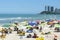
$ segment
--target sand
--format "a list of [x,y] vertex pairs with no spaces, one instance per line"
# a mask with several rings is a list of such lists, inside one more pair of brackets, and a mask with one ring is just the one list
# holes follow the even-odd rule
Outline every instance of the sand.
[[[37,40],[34,38],[26,38],[20,39],[20,35],[19,37],[18,35],[15,30],[12,34],[7,34],[6,38],[3,40]],[[58,40],[60,40],[60,32],[56,33],[58,32],[52,32],[52,34],[46,35],[41,35],[39,32],[38,35],[43,36],[44,36],[44,39],[47,40],[53,40],[54,36],[54,34],[57,34],[58,38]],[[26,35],[28,34],[30,33],[26,33]],[[1,37],[0,40],[2,40]],[[33,34],[32,32],[31,34]]]

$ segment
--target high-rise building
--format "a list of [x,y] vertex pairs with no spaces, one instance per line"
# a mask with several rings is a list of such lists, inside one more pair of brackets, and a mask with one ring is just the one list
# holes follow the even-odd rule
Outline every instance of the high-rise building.
[[57,9],[56,7],[55,12],[56,13],[60,13],[60,9]]
[[51,7],[51,12],[55,11],[54,10],[54,7]]
[[50,11],[50,7],[48,5],[48,11]]
[[45,11],[48,11],[48,6],[45,6]]
[[46,5],[45,7],[45,12],[46,10]]
[[54,11],[54,7],[46,6],[45,7],[45,11],[53,12]]

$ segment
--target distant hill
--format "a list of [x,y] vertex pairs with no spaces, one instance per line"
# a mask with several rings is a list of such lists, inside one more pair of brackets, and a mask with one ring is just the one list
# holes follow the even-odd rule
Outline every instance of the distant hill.
[[43,11],[39,14],[60,14],[60,13],[53,12],[47,11]]

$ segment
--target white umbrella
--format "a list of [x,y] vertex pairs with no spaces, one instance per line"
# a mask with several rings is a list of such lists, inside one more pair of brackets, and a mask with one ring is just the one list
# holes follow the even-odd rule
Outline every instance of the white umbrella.
[[46,27],[44,27],[42,31],[42,32],[47,33],[45,32],[50,32],[50,28]]

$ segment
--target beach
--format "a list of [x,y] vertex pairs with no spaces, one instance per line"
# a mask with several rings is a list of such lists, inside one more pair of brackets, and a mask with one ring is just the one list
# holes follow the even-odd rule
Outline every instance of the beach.
[[[2,31],[1,33],[5,33],[6,35],[5,38],[3,39],[0,37],[0,40],[28,40],[29,39],[29,40],[37,40],[36,37],[33,37],[35,32],[35,35],[38,36],[38,38],[41,38],[42,37],[44,40],[53,40],[54,39],[54,35],[56,35],[57,36],[57,40],[60,40],[60,29],[59,28],[60,28],[60,21],[59,20],[48,19],[48,20],[31,20],[31,21],[29,20],[29,21],[25,20],[24,21],[20,22],[19,21],[15,21],[16,22],[10,23],[9,24],[7,23],[7,24],[3,24],[3,25],[1,25],[0,29],[1,29],[0,32],[1,30],[4,30],[5,32]],[[28,35],[31,35],[31,37],[28,37]],[[58,28],[58,29],[55,30],[55,28]],[[19,32],[22,31],[22,34]],[[42,29],[41,28],[42,27]],[[2,28],[4,28],[2,29]],[[23,33],[25,33],[23,34]],[[2,35],[2,34],[0,36]],[[59,30],[58,30],[59,29]],[[11,30],[12,30],[12,31]],[[6,32],[6,33],[5,33]],[[22,36],[21,36],[22,35]]]
[[58,0],[0,0],[0,40],[60,40],[60,4],[59,6],[60,1]]

